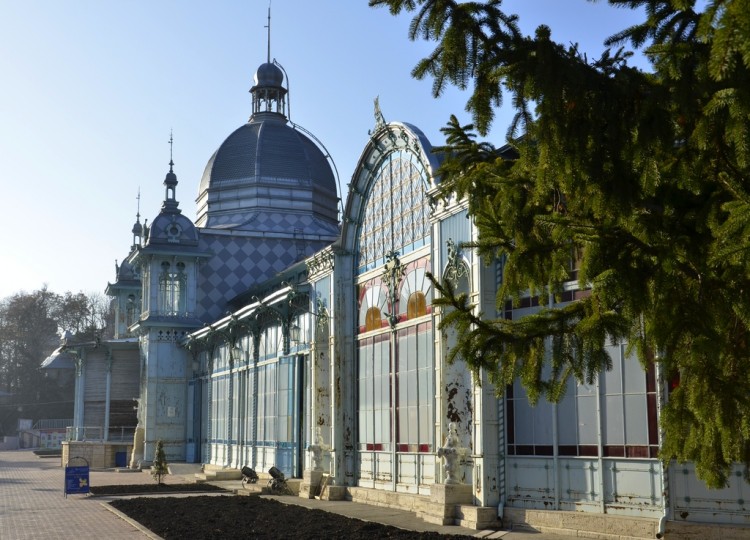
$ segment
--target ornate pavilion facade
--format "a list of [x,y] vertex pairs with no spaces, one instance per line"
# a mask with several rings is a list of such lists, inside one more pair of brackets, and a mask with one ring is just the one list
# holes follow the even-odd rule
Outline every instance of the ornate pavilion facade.
[[[442,314],[433,308],[434,290],[427,274],[452,281],[456,289],[466,293],[479,312],[516,319],[539,308],[539,298],[526,298],[518,305],[496,308],[495,296],[503,268],[496,260],[488,264],[462,245],[477,235],[464,203],[436,196],[438,159],[425,135],[412,124],[385,121],[376,103],[375,123],[351,177],[340,217],[335,171],[326,150],[311,134],[287,119],[284,74],[274,62],[259,67],[252,90],[252,117],[223,142],[209,160],[199,186],[195,222],[183,214],[176,199],[177,179],[170,162],[162,210],[150,225],[134,225],[132,248],[107,291],[116,304],[118,347],[137,350],[138,369],[118,371],[131,380],[137,372],[137,427],[131,466],[150,463],[157,440],[163,440],[168,461],[188,461],[223,470],[280,468],[289,478],[303,478],[302,493],[311,497],[325,485],[325,496],[412,508],[422,519],[480,527],[497,525],[497,517],[545,528],[626,531],[629,538],[663,534],[667,520],[743,523],[749,519],[741,478],[724,490],[707,493],[689,464],[664,468],[659,460],[659,412],[665,388],[657,372],[644,372],[636,360],[625,356],[623,344],[611,345],[613,367],[587,386],[571,381],[562,401],[531,406],[519,382],[505,389],[494,388],[482,373],[472,374],[460,360],[450,364],[444,360],[456,337],[438,329]],[[563,301],[574,301],[580,292],[572,280]],[[75,421],[87,425],[83,397]],[[85,361],[77,372],[84,388]]]

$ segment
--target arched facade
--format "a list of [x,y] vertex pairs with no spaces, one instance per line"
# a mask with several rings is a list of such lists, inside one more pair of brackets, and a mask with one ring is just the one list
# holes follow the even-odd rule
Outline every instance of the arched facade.
[[426,494],[435,479],[436,424],[435,411],[435,344],[432,311],[432,287],[427,275],[430,270],[432,234],[430,215],[429,190],[433,187],[432,168],[429,159],[430,146],[425,147],[416,130],[404,124],[390,124],[381,127],[363,153],[358,190],[364,194],[356,215],[348,216],[357,226],[354,231],[353,282],[356,292],[357,323],[354,336],[355,358],[351,373],[356,391],[354,398],[356,431],[354,478],[358,486]]
[[458,338],[454,331],[438,329],[444,314],[435,308],[436,291],[429,276],[450,282],[477,310],[491,317],[521,318],[549,302],[571,302],[586,294],[572,278],[559,299],[524,298],[499,306],[495,295],[502,280],[502,260],[486,265],[473,250],[463,247],[477,236],[465,202],[438,197],[438,159],[424,133],[410,124],[384,121],[376,106],[376,124],[353,171],[340,225],[333,173],[321,148],[285,120],[286,91],[279,69],[264,63],[253,88],[253,118],[229,136],[210,160],[200,185],[196,225],[181,214],[176,199],[176,178],[170,165],[164,207],[149,229],[136,223],[132,250],[107,293],[116,298],[118,333],[128,337],[129,359],[140,363],[138,422],[132,463],[149,462],[155,441],[164,439],[169,460],[195,462],[230,474],[248,466],[262,472],[276,466],[288,477],[302,480],[300,495],[370,502],[415,508],[418,517],[438,523],[460,523],[471,527],[496,526],[498,512],[510,521],[532,522],[539,511],[545,523],[562,523],[561,511],[597,516],[600,530],[628,532],[628,522],[613,520],[612,516],[650,518],[643,530],[651,535],[670,512],[687,520],[736,522],[747,519],[740,482],[707,496],[690,465],[664,468],[659,461],[658,415],[665,392],[657,372],[644,372],[620,342],[611,344],[612,368],[587,384],[570,383],[561,402],[531,404],[519,381],[496,389],[482,370],[471,372],[461,358],[446,361]]

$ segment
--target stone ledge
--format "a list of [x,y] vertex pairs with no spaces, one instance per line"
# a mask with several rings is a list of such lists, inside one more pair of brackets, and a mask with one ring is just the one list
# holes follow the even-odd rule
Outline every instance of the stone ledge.
[[498,529],[503,525],[497,516],[497,508],[493,506],[489,507],[482,507],[467,505],[457,505],[455,512],[456,524],[464,527],[478,530],[481,529]]
[[606,540],[654,539],[658,530],[658,519],[578,512],[537,510],[513,508],[506,507],[504,511],[504,522],[518,529],[526,528],[543,532]]
[[750,538],[750,523],[748,526],[728,524],[715,524],[678,521],[668,521],[666,526],[665,537],[668,539],[673,538],[677,538],[689,540],[722,540],[746,538]]

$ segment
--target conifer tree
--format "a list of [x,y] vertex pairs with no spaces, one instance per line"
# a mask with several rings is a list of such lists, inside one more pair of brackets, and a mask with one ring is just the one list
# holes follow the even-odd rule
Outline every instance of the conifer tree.
[[169,474],[168,467],[162,440],[158,440],[156,444],[155,453],[155,457],[151,469],[151,473],[158,484],[162,484],[162,478]]
[[[660,459],[695,462],[698,474],[711,488],[727,485],[732,463],[750,465],[750,3],[746,0],[707,0],[697,9],[695,0],[608,0],[616,8],[644,10],[644,21],[609,38],[606,51],[597,59],[589,59],[575,47],[553,42],[550,28],[541,25],[532,37],[520,34],[516,17],[503,12],[500,0],[461,2],[450,0],[370,0],[370,6],[387,6],[392,13],[414,12],[409,38],[435,41],[436,49],[413,69],[413,77],[432,77],[435,98],[450,84],[471,90],[467,106],[474,123],[462,126],[454,116],[445,127],[444,161],[439,173],[443,195],[465,198],[480,236],[472,246],[488,261],[504,260],[503,279],[497,297],[498,310],[525,294],[559,298],[564,283],[574,278],[586,295],[572,303],[552,305],[519,320],[496,319],[481,313],[446,283],[436,285],[440,295],[435,304],[452,308],[442,322],[458,329],[459,339],[449,358],[461,357],[473,370],[485,370],[500,390],[519,376],[532,398],[560,399],[569,376],[587,382],[612,365],[605,348],[610,340],[623,340],[645,368],[654,363],[673,387],[661,417],[665,437]],[[476,139],[487,133],[506,92],[516,113],[504,149]],[[642,49],[651,63],[648,72],[629,66],[626,45]]]

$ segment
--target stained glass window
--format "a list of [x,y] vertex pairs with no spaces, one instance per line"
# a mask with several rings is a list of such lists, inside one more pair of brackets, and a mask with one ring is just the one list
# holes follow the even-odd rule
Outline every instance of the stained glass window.
[[359,329],[360,333],[380,329],[386,324],[382,314],[388,310],[387,299],[387,292],[385,286],[380,278],[375,278],[361,284],[359,288]]
[[422,316],[430,312],[431,302],[432,285],[426,274],[430,271],[429,258],[422,258],[407,265],[406,272],[401,284],[399,305],[398,306],[399,319],[404,321],[404,315],[407,320]]

